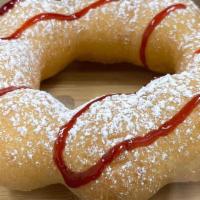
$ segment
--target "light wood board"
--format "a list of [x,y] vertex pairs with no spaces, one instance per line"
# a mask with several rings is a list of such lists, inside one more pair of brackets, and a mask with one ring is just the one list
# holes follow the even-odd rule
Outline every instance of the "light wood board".
[[[124,64],[114,65],[103,65],[92,63],[75,63],[71,65],[63,72],[51,79],[42,83],[42,89],[50,92],[62,101],[67,107],[73,108],[95,97],[108,93],[128,93],[137,91],[141,87],[148,83],[152,79],[159,75],[134,68],[133,66]],[[59,185],[54,185],[46,188],[37,190],[30,192],[24,192],[10,191],[0,186],[0,200],[70,200],[78,200],[75,196],[63,186]],[[200,200],[200,183],[188,183],[186,184],[172,184],[165,187],[154,197],[150,200]],[[196,2],[200,4],[200,0],[195,0]],[[0,0],[0,3],[6,0]]]

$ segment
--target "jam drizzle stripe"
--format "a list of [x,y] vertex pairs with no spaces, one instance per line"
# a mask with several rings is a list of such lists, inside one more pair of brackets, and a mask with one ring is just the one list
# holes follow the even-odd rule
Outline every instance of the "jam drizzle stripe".
[[150,22],[146,28],[143,34],[141,45],[140,52],[140,59],[142,63],[145,68],[149,68],[147,62],[146,55],[146,51],[147,45],[149,41],[149,39],[152,34],[158,25],[171,13],[179,9],[185,9],[188,7],[184,4],[179,3],[170,6],[163,10],[154,17]]
[[[98,98],[92,101],[85,106],[78,112],[73,116],[69,122],[62,127],[61,128],[56,141],[54,145],[54,153],[53,158],[55,163],[57,167],[61,173],[66,183],[69,187],[78,187],[83,184],[87,184],[91,179],[94,180],[93,178],[84,173],[81,173],[81,175],[73,172],[66,166],[64,161],[63,154],[65,148],[66,142],[66,140],[69,134],[69,132],[73,127],[79,117],[87,111],[94,103],[99,102],[109,97],[113,96],[113,94],[109,95],[106,95]],[[79,179],[81,178],[81,184],[79,183],[80,179],[77,184],[77,180]],[[92,170],[90,167],[90,171]],[[95,177],[94,177],[95,179],[97,178]]]
[[14,8],[15,4],[19,2],[21,0],[11,0],[9,1],[0,7],[0,16],[2,16],[8,12],[10,10]]
[[7,93],[22,89],[31,89],[29,87],[23,86],[15,87],[17,86],[11,86],[9,87],[0,89],[0,96],[6,95]]
[[107,166],[111,164],[113,160],[120,156],[123,152],[133,150],[137,148],[145,147],[150,145],[160,138],[168,135],[177,128],[177,126],[181,124],[197,106],[200,102],[200,95],[196,95],[174,116],[169,120],[159,127],[158,129],[148,132],[145,136],[141,136],[127,140],[121,142],[114,146],[106,153],[105,153],[97,163],[85,171],[81,172],[75,172],[70,169],[65,163],[63,156],[64,151],[66,143],[66,140],[69,134],[69,132],[75,124],[78,118],[90,108],[90,106],[97,102],[101,101],[107,97],[112,95],[108,95],[95,100],[84,107],[78,112],[72,118],[68,123],[61,128],[54,146],[54,154],[53,158],[56,165],[60,171],[62,175],[67,186],[73,188],[77,188],[81,186],[85,185],[99,178]]
[[193,53],[196,54],[200,54],[200,49],[198,49]]
[[98,0],[86,7],[79,11],[69,15],[60,14],[52,13],[42,13],[35,16],[27,20],[24,24],[8,37],[0,38],[3,40],[9,40],[18,39],[28,28],[41,21],[53,20],[64,21],[73,21],[81,18],[87,14],[90,10],[95,9],[109,3],[118,1],[120,0]]

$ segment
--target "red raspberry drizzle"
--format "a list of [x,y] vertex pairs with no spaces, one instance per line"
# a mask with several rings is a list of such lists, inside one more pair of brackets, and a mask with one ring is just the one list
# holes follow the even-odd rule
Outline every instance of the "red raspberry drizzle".
[[17,90],[23,89],[27,89],[29,88],[25,86],[21,86],[17,87],[15,86],[11,86],[6,88],[0,89],[0,96],[2,96],[10,92]]
[[42,13],[35,16],[29,19],[19,28],[13,33],[9,36],[4,38],[0,38],[3,40],[9,40],[18,39],[22,34],[25,31],[30,27],[39,22],[42,21],[52,20],[52,19],[60,21],[72,21],[77,20],[81,18],[87,14],[90,10],[95,9],[104,5],[111,2],[118,1],[120,0],[98,0],[86,7],[79,11],[69,15],[60,14],[52,13]]
[[104,96],[89,103],[73,116],[72,119],[61,128],[54,146],[54,161],[61,173],[67,186],[73,188],[77,188],[81,186],[85,185],[99,178],[107,166],[111,164],[113,160],[120,156],[120,155],[126,151],[130,151],[139,148],[151,145],[153,143],[160,138],[168,135],[179,125],[184,121],[187,117],[197,106],[200,102],[200,94],[193,97],[178,113],[169,120],[160,126],[158,129],[148,132],[145,136],[141,136],[127,140],[121,142],[114,146],[97,161],[95,165],[91,166],[90,168],[85,171],[81,172],[75,172],[70,169],[65,163],[63,156],[64,151],[66,143],[66,140],[69,135],[69,131],[73,128],[78,118],[83,114],[95,103],[103,100],[107,97],[112,96],[110,95]]
[[199,49],[195,51],[194,54],[200,54],[200,49]]
[[143,34],[143,36],[141,44],[140,53],[140,57],[141,61],[145,68],[149,68],[147,63],[146,56],[146,50],[149,39],[151,35],[156,28],[170,13],[175,11],[179,9],[186,9],[187,7],[186,5],[179,3],[170,6],[163,10],[154,17],[150,22],[146,28]]
[[2,16],[8,12],[9,10],[13,9],[16,3],[20,1],[18,0],[11,0],[9,1],[2,6],[0,8],[0,16]]

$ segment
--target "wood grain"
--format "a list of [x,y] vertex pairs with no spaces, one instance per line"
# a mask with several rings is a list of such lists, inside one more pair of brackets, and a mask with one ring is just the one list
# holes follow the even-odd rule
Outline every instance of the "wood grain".
[[[59,99],[69,108],[73,108],[95,97],[108,93],[118,93],[122,92],[124,93],[128,92],[128,93],[137,91],[140,87],[145,85],[152,79],[158,75],[138,69],[130,65],[125,64],[107,65],[102,65],[94,63],[73,63],[63,72],[51,79],[43,82],[41,86],[42,89],[48,91]],[[55,185],[46,188],[37,190],[30,192],[24,192],[10,191],[0,186],[0,200],[70,200],[78,200],[75,196],[63,186]],[[188,183],[186,184],[172,184],[165,187],[154,197],[150,200],[200,200],[200,183]],[[195,0],[196,2],[200,4],[200,0]],[[6,0],[0,0],[1,2]]]

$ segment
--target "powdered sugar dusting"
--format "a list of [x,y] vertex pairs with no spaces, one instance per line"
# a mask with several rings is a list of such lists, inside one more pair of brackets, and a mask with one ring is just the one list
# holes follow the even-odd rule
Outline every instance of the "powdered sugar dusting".
[[[58,22],[54,20],[39,23],[26,31],[20,39],[11,41],[0,40],[0,87],[27,85],[34,88],[39,86],[41,71],[48,67],[55,67],[53,61],[59,58],[63,58],[66,52],[66,63],[70,62],[75,58],[82,60],[92,60],[111,63],[125,61],[140,64],[138,53],[140,48],[141,35],[148,22],[161,10],[174,3],[185,3],[189,8],[183,11],[178,11],[167,17],[157,29],[152,37],[147,51],[149,65],[156,71],[178,71],[183,73],[172,75],[167,75],[151,82],[135,94],[127,95],[114,95],[92,105],[88,111],[81,116],[71,130],[66,143],[65,158],[67,165],[76,171],[81,171],[92,165],[110,148],[121,141],[143,135],[149,131],[155,129],[175,115],[180,108],[193,96],[198,93],[200,87],[198,66],[200,55],[193,56],[194,49],[199,47],[199,26],[197,22],[199,11],[191,1],[157,0],[148,1],[132,0],[123,0],[114,2],[92,11],[80,20],[72,22]],[[0,98],[0,126],[0,143],[4,145],[1,157],[8,156],[9,164],[21,167],[26,166],[26,163],[31,161],[33,166],[42,167],[47,166],[52,169],[52,173],[56,172],[52,159],[53,145],[59,130],[81,107],[74,110],[69,110],[49,94],[41,91],[26,89],[9,93]],[[98,199],[105,199],[104,192],[99,193],[98,187],[106,184],[106,190],[118,194],[117,199],[145,199],[142,194],[153,194],[164,184],[163,179],[168,178],[169,174],[173,177],[176,173],[175,167],[181,159],[189,160],[191,153],[188,149],[189,144],[197,145],[200,141],[196,132],[197,124],[193,123],[192,115],[169,137],[161,139],[148,147],[135,150],[124,154],[116,160],[106,169],[101,178],[86,188],[87,191],[97,190]],[[42,12],[53,12],[65,14],[70,14],[88,5],[94,1],[76,0],[48,1],[26,0],[17,4],[15,8],[0,19],[1,28],[0,33],[1,37],[7,36],[20,26],[22,22],[35,15]],[[163,170],[160,166],[168,165],[168,163],[174,163]],[[42,152],[43,160],[37,159]],[[84,197],[85,193],[80,191],[80,196]],[[64,63],[56,63],[60,68]],[[87,41],[88,49],[84,46]],[[94,49],[93,43],[98,44]],[[111,46],[114,51],[109,51]],[[105,49],[102,54],[101,48]],[[193,156],[199,152],[195,151]],[[160,57],[164,59],[156,59]]]

